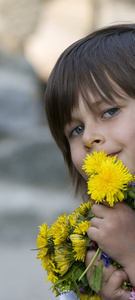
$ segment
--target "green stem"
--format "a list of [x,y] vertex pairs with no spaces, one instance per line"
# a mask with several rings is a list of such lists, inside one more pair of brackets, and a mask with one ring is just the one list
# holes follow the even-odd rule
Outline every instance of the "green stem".
[[90,267],[91,267],[97,256],[100,250],[100,248],[98,248],[93,258],[88,266],[82,274],[79,279],[79,281],[82,279],[87,272]]

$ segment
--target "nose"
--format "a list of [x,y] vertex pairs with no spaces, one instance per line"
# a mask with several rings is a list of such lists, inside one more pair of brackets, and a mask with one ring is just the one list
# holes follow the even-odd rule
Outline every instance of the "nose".
[[105,138],[103,134],[98,131],[97,133],[96,127],[92,133],[90,129],[90,132],[88,129],[87,132],[84,132],[83,137],[83,144],[84,146],[87,150],[92,149],[97,146],[99,147],[100,146],[105,142]]

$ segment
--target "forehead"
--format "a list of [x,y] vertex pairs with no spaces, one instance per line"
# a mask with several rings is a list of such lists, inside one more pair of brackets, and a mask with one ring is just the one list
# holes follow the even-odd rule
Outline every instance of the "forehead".
[[75,98],[75,102],[73,98],[72,104],[69,108],[68,114],[66,116],[65,120],[65,124],[68,123],[70,123],[72,117],[75,111],[81,110],[81,103],[83,103],[83,107],[85,105],[86,107],[92,111],[99,111],[97,110],[101,108],[99,107],[105,103],[111,104],[112,103],[117,103],[118,99],[122,97],[123,98],[124,93],[120,92],[119,87],[118,90],[115,86],[114,90],[112,89],[106,92],[101,90],[101,89],[96,86],[95,91],[93,88],[92,90],[88,87],[84,85],[84,87],[82,86],[80,90],[79,90],[77,95]]

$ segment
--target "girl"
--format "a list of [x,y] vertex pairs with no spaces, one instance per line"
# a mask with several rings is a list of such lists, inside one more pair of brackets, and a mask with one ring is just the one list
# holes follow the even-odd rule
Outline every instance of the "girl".
[[[82,170],[83,160],[87,154],[91,154],[95,151],[99,152],[103,150],[107,155],[112,156],[117,155],[131,172],[135,174],[135,24],[123,24],[112,26],[99,30],[76,42],[63,52],[56,64],[52,72],[48,81],[45,98],[46,112],[49,125],[53,136],[57,144],[62,152],[70,174],[76,193],[81,193],[83,200],[87,201],[87,188],[86,184],[87,178],[86,174]],[[121,285],[123,281],[130,281],[135,287],[135,213],[126,205],[122,203],[117,203],[111,208],[104,204],[96,205],[95,203],[92,208],[94,217],[91,221],[91,226],[88,230],[89,237],[96,242],[102,250],[121,265],[124,269],[118,270],[112,265],[106,268],[104,266],[102,287],[99,294],[105,299],[126,300],[130,298],[130,292],[122,289]],[[88,251],[86,258],[86,266],[94,255],[93,251]],[[76,295],[71,293],[69,296],[62,296],[61,299],[76,299]],[[88,272],[87,277],[89,282],[92,271],[92,267]]]

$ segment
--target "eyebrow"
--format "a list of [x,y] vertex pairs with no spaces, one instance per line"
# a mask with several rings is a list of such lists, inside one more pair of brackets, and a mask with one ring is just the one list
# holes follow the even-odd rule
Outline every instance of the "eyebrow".
[[86,103],[86,104],[89,108],[90,110],[94,112],[95,110],[95,112],[99,109],[101,105],[110,104],[112,102],[111,100],[109,104],[109,100],[108,102],[103,99],[98,99],[100,100],[96,99],[95,100],[91,102],[92,101],[85,101],[84,99],[84,103]]
[[95,107],[96,105],[96,107],[101,105],[102,104],[106,103],[107,102],[103,99],[101,100],[96,100],[93,102],[89,104],[93,107]]

